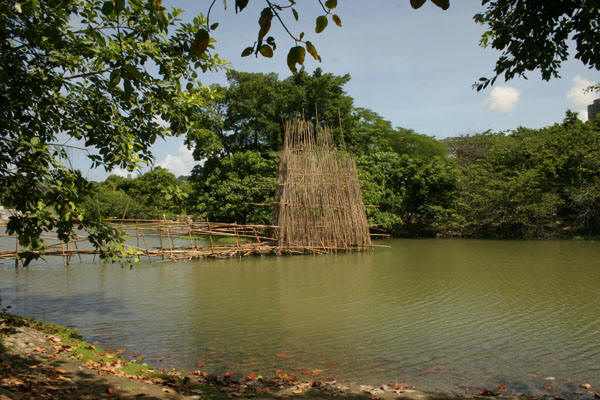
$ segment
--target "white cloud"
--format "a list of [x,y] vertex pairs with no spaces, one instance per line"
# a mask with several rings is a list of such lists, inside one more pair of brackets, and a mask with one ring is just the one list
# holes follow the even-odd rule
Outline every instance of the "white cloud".
[[119,168],[115,168],[109,173],[112,175],[114,175],[127,178],[129,176],[133,175],[133,173],[125,169]]
[[577,110],[579,118],[584,121],[587,121],[587,105],[592,104],[597,94],[593,92],[585,92],[586,88],[594,84],[595,83],[582,77],[578,75],[573,79],[573,87],[567,92],[566,97]]
[[512,111],[520,99],[520,92],[518,89],[506,86],[497,86],[490,92],[490,96],[486,100],[482,106],[489,111],[505,113]]
[[193,158],[193,154],[192,150],[189,150],[185,144],[181,143],[179,146],[177,155],[169,154],[161,161],[158,165],[168,170],[173,173],[176,177],[183,175],[189,175],[196,162]]

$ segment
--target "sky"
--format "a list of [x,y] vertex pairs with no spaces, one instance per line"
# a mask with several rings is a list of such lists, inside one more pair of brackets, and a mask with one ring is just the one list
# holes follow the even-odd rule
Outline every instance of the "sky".
[[[331,22],[322,34],[314,33],[314,20],[322,11],[316,0],[299,0],[296,5],[301,17],[298,23],[290,16],[285,20],[292,32],[306,32],[305,39],[314,43],[322,59],[321,64],[307,55],[304,68],[310,73],[319,66],[325,72],[341,75],[348,74],[352,77],[344,90],[355,99],[355,106],[369,108],[391,122],[394,126],[412,129],[419,133],[440,138],[476,133],[486,130],[499,131],[516,129],[520,126],[538,128],[562,121],[567,109],[580,112],[581,119],[586,119],[586,107],[600,94],[584,93],[584,88],[600,80],[600,72],[586,68],[573,58],[563,64],[560,78],[545,83],[536,71],[528,74],[528,79],[516,79],[506,82],[499,79],[493,87],[477,93],[471,86],[481,76],[491,76],[499,51],[479,47],[479,39],[485,28],[473,21],[472,16],[483,9],[478,1],[451,1],[451,7],[445,11],[428,2],[418,10],[412,10],[408,0],[339,0],[335,11],[341,18],[343,26],[339,27]],[[236,14],[233,0],[229,0],[227,9],[223,9],[223,1],[217,1],[211,15],[211,22],[220,22],[212,36],[217,40],[215,52],[228,61],[233,69],[249,72],[275,72],[282,79],[290,75],[286,62],[287,51],[294,43],[274,21],[270,33],[276,38],[278,47],[272,59],[239,56],[243,49],[253,44],[258,31],[258,17],[265,4],[263,0],[252,0],[242,13]],[[172,138],[157,142],[152,149],[157,165],[167,168],[177,176],[189,174],[195,163],[182,138]],[[184,9],[183,20],[189,19],[208,10],[209,0],[163,0],[163,6]],[[84,157],[74,155],[75,162],[90,180],[104,180],[108,175],[107,171],[86,169]],[[226,84],[225,71],[200,74],[202,84]],[[116,174],[126,175],[125,171],[114,170]]]

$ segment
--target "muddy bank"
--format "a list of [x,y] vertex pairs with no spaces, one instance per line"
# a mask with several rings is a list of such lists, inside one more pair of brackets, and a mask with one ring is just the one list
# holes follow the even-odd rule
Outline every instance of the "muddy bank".
[[[341,385],[333,380],[301,382],[291,376],[283,375],[271,378],[249,375],[240,380],[232,378],[231,374],[216,376],[200,371],[189,372],[172,370],[157,370],[147,365],[127,360],[118,355],[124,351],[108,352],[94,345],[83,341],[76,331],[56,325],[41,323],[31,319],[0,313],[0,400],[41,399],[72,399],[83,400],[106,399],[211,399],[244,398],[270,399],[281,398],[316,399],[341,398],[368,399],[406,399],[423,400],[446,399],[487,399],[495,397],[507,399],[524,398],[489,390],[471,394],[439,394],[422,392],[405,383],[391,383],[378,387],[359,385]],[[574,394],[573,398],[600,396],[590,388],[582,388],[582,393]]]

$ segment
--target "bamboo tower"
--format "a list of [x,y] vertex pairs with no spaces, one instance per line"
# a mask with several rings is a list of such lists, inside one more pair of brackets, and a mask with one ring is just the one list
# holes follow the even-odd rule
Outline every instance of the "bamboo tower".
[[279,226],[278,244],[281,249],[302,249],[306,250],[315,249],[327,251],[350,250],[363,250],[371,247],[371,243],[365,209],[362,199],[355,160],[349,154],[336,150],[331,131],[317,124],[315,131],[312,124],[303,120],[295,119],[286,122],[284,128],[284,144],[280,161],[275,197],[274,224]]

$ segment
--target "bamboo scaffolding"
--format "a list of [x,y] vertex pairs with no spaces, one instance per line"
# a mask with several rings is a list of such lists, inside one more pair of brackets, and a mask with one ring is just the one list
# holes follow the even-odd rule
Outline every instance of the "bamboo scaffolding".
[[302,120],[285,121],[284,130],[284,144],[278,173],[274,206],[274,223],[280,226],[278,242],[281,249],[293,248],[318,249],[326,252],[367,249],[372,246],[355,162],[348,154],[337,150],[330,130],[317,124],[316,129],[312,124]]

